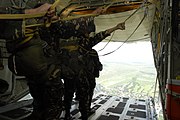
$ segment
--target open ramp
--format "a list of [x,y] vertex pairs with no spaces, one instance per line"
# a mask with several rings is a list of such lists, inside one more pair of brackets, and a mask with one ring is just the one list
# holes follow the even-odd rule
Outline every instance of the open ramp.
[[[100,93],[96,95],[95,96],[92,101],[92,106],[95,110],[96,108],[96,113],[92,114],[89,118],[89,120],[157,120],[156,116],[156,112],[154,106],[152,98],[144,100],[140,99],[136,99],[121,97],[112,96],[103,94],[104,93]],[[30,100],[25,100],[15,103],[4,106],[0,108],[0,120],[19,120],[27,116],[31,113],[32,109],[31,104],[32,103],[32,99],[28,99]],[[78,101],[73,100],[72,105],[71,114],[73,115],[73,119],[76,120],[80,120],[81,115],[78,109]],[[64,112],[63,110],[60,120],[63,120],[64,116]]]

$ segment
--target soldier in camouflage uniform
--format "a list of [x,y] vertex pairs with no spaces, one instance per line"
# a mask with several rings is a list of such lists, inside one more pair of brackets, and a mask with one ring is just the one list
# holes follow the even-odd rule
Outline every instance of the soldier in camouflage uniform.
[[[99,73],[102,69],[103,67],[99,59],[99,57],[97,51],[95,49],[91,49],[91,50],[87,52],[87,53],[84,57],[86,69],[85,69],[88,75],[87,76],[89,84],[89,92],[88,96],[89,94],[88,101],[89,105],[88,106],[89,110],[88,111],[88,116],[96,112],[94,111],[96,110],[91,109],[91,103],[94,91],[94,89],[96,85],[96,83],[95,78],[99,77]],[[87,33],[92,34],[96,33],[95,32],[95,28],[96,30],[94,20],[92,17],[88,22],[87,27],[85,31],[88,31],[83,34]],[[80,88],[77,86],[76,96],[75,99],[79,101],[80,95],[81,95],[81,91],[77,88]]]
[[[46,51],[48,44],[44,41],[41,40],[38,34],[38,27],[31,28],[29,33],[25,33],[22,28],[24,22],[20,19],[18,20],[0,20],[1,25],[0,27],[1,31],[0,38],[2,39],[6,39],[7,44],[6,45],[8,52],[13,53],[9,58],[9,68],[14,74],[26,76],[28,80],[29,90],[34,100],[33,103],[33,112],[31,116],[26,119],[33,120],[58,120],[62,110],[62,96],[63,86],[61,81],[59,80],[60,78],[61,69],[59,65],[56,64],[56,56],[54,56],[55,51],[50,53],[52,54],[45,55],[44,50]],[[48,17],[52,17],[54,12],[52,11],[47,12],[52,4],[44,4],[34,9],[25,9],[28,8],[32,8],[36,5],[44,1],[40,0],[32,0],[34,1],[26,0],[0,0],[0,14],[26,14],[46,12]],[[36,19],[29,19],[25,24],[32,24],[36,23]],[[50,2],[51,3],[54,1]]]
[[[87,68],[86,63],[86,56],[92,48],[94,46],[100,42],[114,31],[119,29],[124,31],[125,27],[125,23],[121,23],[114,27],[96,34],[90,34],[91,31],[88,30],[88,24],[95,18],[91,17],[87,17],[85,18],[81,18],[74,20],[69,21],[65,21],[65,23],[61,23],[58,28],[58,25],[53,29],[52,34],[55,34],[55,36],[60,38],[59,42],[59,47],[64,57],[64,61],[62,63],[67,66],[76,74],[69,77],[65,76],[63,77],[65,84],[65,94],[64,98],[66,115],[65,113],[65,119],[71,119],[70,114],[71,103],[72,101],[73,95],[76,89],[76,83],[78,83],[78,89],[81,93],[81,95],[79,101],[79,109],[81,113],[82,117],[82,120],[87,120],[88,118],[89,106],[90,105],[89,100],[89,92],[90,88],[89,84]],[[67,34],[66,35],[65,33],[63,38],[62,35],[63,31],[62,28],[66,28],[63,30],[65,30]],[[74,30],[67,29],[70,28]]]
[[[89,110],[87,111],[89,111],[88,115],[90,115],[96,112],[95,111],[95,110],[91,108],[91,104],[94,92],[94,89],[96,85],[96,78],[100,77],[99,76],[99,72],[102,71],[103,67],[99,59],[99,57],[97,51],[95,49],[91,49],[87,55],[86,56],[86,65],[87,69],[86,70],[88,74],[88,75],[89,87],[90,88],[89,91],[89,95],[88,99],[89,107],[88,105]],[[78,90],[77,92],[79,92]],[[79,93],[78,95],[80,95]]]
[[[66,66],[69,66],[74,73],[74,75],[71,75],[71,77],[64,76],[63,79],[64,79],[65,93],[64,97],[65,109],[66,112],[65,117],[66,120],[71,119],[70,114],[71,103],[72,101],[73,95],[77,88],[80,92],[81,90],[81,94],[79,102],[79,109],[81,113],[82,117],[83,120],[85,120],[87,119],[87,115],[86,115],[88,111],[86,111],[89,103],[88,102],[89,82],[86,76],[87,76],[87,74],[84,69],[85,69],[85,61],[82,55],[79,51],[79,37],[83,36],[81,34],[82,31],[83,31],[87,29],[86,27],[87,27],[86,23],[89,23],[86,21],[90,19],[88,18],[81,18],[77,20],[67,21],[66,21],[65,25],[66,25],[65,29],[67,34],[71,33],[72,35],[67,39],[60,39],[60,47],[65,57],[63,58],[65,58],[63,62]],[[68,32],[66,31],[70,30],[69,28],[73,29],[74,33],[70,31]],[[67,38],[67,36],[64,36],[64,38]],[[82,30],[81,32],[79,30]],[[77,25],[79,24],[80,26]]]
[[[99,59],[99,57],[97,51],[95,49],[91,49],[88,54],[87,53],[85,57],[84,55],[85,59],[86,67],[86,71],[88,75],[87,76],[89,84],[89,91],[88,96],[89,94],[88,101],[89,105],[88,106],[88,116],[89,116],[94,113],[95,113],[95,110],[91,108],[91,104],[94,92],[94,89],[96,85],[96,78],[100,77],[99,76],[99,72],[102,71],[103,67]],[[78,85],[77,87],[75,100],[78,100],[78,102],[81,95],[81,91],[78,89]]]

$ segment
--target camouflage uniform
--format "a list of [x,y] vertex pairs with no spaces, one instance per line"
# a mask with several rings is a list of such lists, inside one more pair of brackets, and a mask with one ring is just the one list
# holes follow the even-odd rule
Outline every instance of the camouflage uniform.
[[[70,115],[71,102],[72,102],[73,95],[76,89],[77,84],[78,85],[78,89],[81,93],[81,95],[79,101],[79,109],[81,113],[82,117],[83,120],[87,120],[88,116],[89,106],[89,88],[90,88],[89,84],[87,68],[86,63],[86,55],[91,51],[92,47],[100,42],[110,34],[106,34],[106,31],[101,32],[97,34],[94,34],[89,37],[86,37],[85,34],[89,34],[91,31],[95,31],[95,26],[93,21],[93,17],[88,17],[90,18],[81,18],[74,20],[62,22],[58,28],[58,24],[53,30],[52,33],[56,34],[55,36],[60,38],[59,49],[60,47],[63,56],[65,56],[64,59],[63,64],[70,67],[69,68],[76,74],[69,77],[64,76],[65,86],[65,102],[66,116]],[[89,24],[94,25],[94,26],[89,27]]]
[[[22,75],[27,77],[30,92],[34,100],[33,105],[33,111],[31,120],[58,120],[60,114],[62,110],[62,93],[63,89],[62,82],[58,79],[60,79],[60,75],[61,69],[57,63],[57,60],[53,53],[49,56],[45,56],[44,51],[48,46],[46,42],[41,40],[38,34],[37,28],[32,29],[33,36],[29,41],[22,44],[19,43],[27,38],[22,28],[22,20],[0,20],[2,24],[0,28],[2,32],[1,33],[0,38],[5,39],[7,43],[6,45],[8,52],[12,53],[9,59],[9,69],[14,73],[18,75]],[[0,14],[23,14],[25,8],[32,8],[36,5],[44,1],[30,0],[0,0]],[[26,21],[27,24],[36,23],[36,20],[32,19]],[[2,31],[2,25],[5,25]],[[16,7],[10,7],[14,5]],[[54,57],[48,57],[52,55]]]
[[[89,86],[89,92],[88,96],[89,95],[88,99],[89,107],[88,105],[89,111],[89,115],[95,112],[95,111],[91,109],[91,104],[94,91],[94,89],[96,85],[96,79],[94,79],[99,77],[99,73],[102,69],[103,67],[99,59],[99,57],[97,51],[94,49],[93,49],[87,54],[85,55],[87,56],[83,56],[86,58],[86,70],[88,75],[87,78],[88,76]],[[77,93],[79,93],[76,95],[80,95],[80,91],[78,89]]]

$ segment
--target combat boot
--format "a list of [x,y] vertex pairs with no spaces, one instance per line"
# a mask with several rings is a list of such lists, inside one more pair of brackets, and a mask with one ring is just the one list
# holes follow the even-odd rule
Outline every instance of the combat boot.
[[88,116],[86,115],[82,115],[81,118],[83,120],[88,120]]
[[94,109],[90,108],[88,111],[88,117],[95,113],[97,111]]
[[83,109],[85,110],[84,111],[80,110],[81,115],[81,119],[84,120],[88,120],[88,110]]

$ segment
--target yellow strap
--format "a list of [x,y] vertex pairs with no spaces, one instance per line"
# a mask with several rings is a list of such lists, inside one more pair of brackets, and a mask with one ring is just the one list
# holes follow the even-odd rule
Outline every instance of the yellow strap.
[[108,8],[112,6],[115,2],[111,2],[111,4],[110,4],[103,9],[107,11]]
[[18,46],[23,44],[31,40],[35,34],[38,34],[38,32],[34,32],[35,30],[30,29],[26,29],[25,33],[25,37],[28,37],[26,39],[21,41],[18,45]]
[[66,49],[70,51],[78,50],[79,46],[75,46],[72,45],[68,46],[64,46],[60,48]]
[[37,14],[0,14],[0,19],[22,19],[35,18],[44,16],[46,13],[37,13],[39,14],[35,13]]
[[75,16],[71,16],[64,18],[60,19],[63,20],[68,20],[77,19],[83,17],[95,17],[99,15],[100,14],[87,14],[85,15],[81,15]]
[[18,46],[19,46],[29,41],[33,38],[34,34],[32,34],[24,40],[19,43]]
[[50,8],[51,9],[55,9],[57,6],[58,5],[60,4],[60,0],[56,0]]
[[61,12],[61,16],[66,17],[70,14],[69,13],[76,9],[81,8],[85,5],[87,5],[85,4],[83,5],[77,5],[79,6],[75,5],[72,5],[64,10],[64,11]]
[[[60,0],[56,0],[50,8],[50,10],[52,10],[56,8],[56,6],[60,4]],[[51,23],[52,23],[52,19],[51,18],[47,18],[46,22],[45,20],[45,25],[46,27],[50,27]]]

